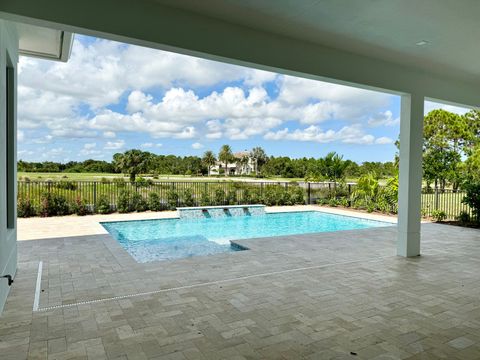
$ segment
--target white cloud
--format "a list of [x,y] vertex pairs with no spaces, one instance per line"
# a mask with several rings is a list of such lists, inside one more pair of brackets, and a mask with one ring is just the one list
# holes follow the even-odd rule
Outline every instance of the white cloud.
[[[391,95],[278,74],[205,60],[192,57],[103,40],[86,41],[81,36],[76,39],[69,63],[60,63],[20,57],[18,94],[19,102],[19,129],[40,129],[49,134],[36,140],[43,143],[54,142],[56,138],[97,140],[115,139],[118,133],[144,133],[152,138],[195,139],[221,139],[244,140],[255,136],[296,138],[300,141],[328,142],[331,137],[346,143],[364,143],[387,142],[359,130],[361,122],[371,126],[394,125],[398,119],[393,119],[391,112],[385,110],[392,99]],[[320,128],[319,124],[338,119],[351,124],[337,131]],[[125,140],[108,140],[103,149],[118,150],[125,146]],[[288,122],[297,122],[309,127],[295,130],[277,130]],[[277,87],[270,97],[265,88],[267,82]],[[223,89],[202,95],[207,86]],[[162,144],[144,143],[144,148],[161,146]],[[224,86],[231,83],[242,84],[237,86]],[[164,95],[158,99],[159,88]],[[356,129],[353,135],[349,135],[350,129]],[[121,108],[126,97],[125,111]]]
[[263,137],[268,140],[282,140],[305,141],[323,143],[328,143],[336,141],[349,144],[357,144],[368,145],[373,144],[378,140],[380,140],[379,144],[387,140],[384,138],[375,139],[372,134],[366,134],[360,125],[346,126],[337,131],[331,129],[324,131],[318,126],[312,125],[303,129],[296,129],[291,131],[287,128],[274,132],[269,132]]
[[266,71],[255,69],[249,69],[252,71],[247,72],[244,82],[246,85],[255,87],[263,85],[265,83],[273,81],[277,78],[278,74]]
[[47,149],[43,148],[41,154],[43,155],[41,155],[44,159],[51,160],[64,161],[68,161],[67,155],[71,153],[71,151],[70,150],[66,150],[62,147],[59,147],[55,148]]
[[53,138],[53,136],[49,134],[46,135],[41,137],[39,137],[35,138],[35,139],[31,141],[36,144],[47,144],[52,142]]
[[190,146],[194,149],[199,150],[197,149],[201,149],[205,146],[202,144],[197,142],[195,143],[194,143]]
[[17,133],[17,141],[19,142],[23,142],[25,138],[25,134],[24,131],[20,130],[18,130]]
[[370,118],[368,121],[368,125],[372,127],[385,126],[395,126],[400,124],[400,120],[399,118],[395,118],[394,119],[393,114],[390,110],[386,110],[388,111],[378,113]]
[[103,133],[103,137],[106,138],[115,138],[116,136],[115,132],[111,131],[104,131]]
[[102,154],[102,151],[98,150],[95,149],[97,145],[96,143],[85,143],[80,151],[80,154],[85,156],[89,156],[94,155],[98,157],[98,156]]
[[19,150],[17,153],[19,159],[21,159],[21,157],[34,155],[35,153],[36,152],[29,150],[27,150],[23,149],[25,150]]
[[376,145],[377,144],[382,144],[380,145],[388,144],[392,144],[394,142],[391,138],[387,137],[380,137],[375,140]]
[[164,145],[160,143],[157,143],[155,144],[151,142],[146,142],[148,143],[144,143],[139,146],[143,148],[162,147]]
[[123,148],[125,145],[125,141],[123,140],[120,140],[116,141],[109,141],[105,144],[104,149],[113,150],[117,150]]

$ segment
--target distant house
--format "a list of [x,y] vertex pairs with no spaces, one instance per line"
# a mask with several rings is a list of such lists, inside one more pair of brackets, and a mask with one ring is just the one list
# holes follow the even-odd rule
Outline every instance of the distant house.
[[[233,154],[234,161],[227,163],[227,169],[228,175],[248,175],[255,174],[257,169],[257,163],[255,158],[251,157],[249,151],[241,151]],[[218,175],[222,173],[221,169],[225,170],[225,164],[218,160],[215,165],[210,170],[211,175]]]

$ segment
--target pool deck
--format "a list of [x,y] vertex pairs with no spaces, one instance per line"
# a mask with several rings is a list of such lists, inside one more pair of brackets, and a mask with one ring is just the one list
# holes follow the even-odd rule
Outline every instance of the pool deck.
[[[19,270],[4,312],[0,319],[0,359],[7,359],[197,359],[480,359],[480,231],[438,224],[422,224],[422,256],[408,259],[395,256],[396,226],[326,233],[243,240],[237,242],[252,250],[139,265],[107,234],[101,233],[19,242]],[[38,311],[32,311],[39,261],[43,263]],[[74,226],[63,218],[65,233]],[[123,216],[115,215],[109,219],[120,220]],[[144,219],[146,214],[132,214]]]

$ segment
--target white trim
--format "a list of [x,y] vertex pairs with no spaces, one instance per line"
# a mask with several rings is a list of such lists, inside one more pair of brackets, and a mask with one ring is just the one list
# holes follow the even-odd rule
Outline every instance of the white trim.
[[43,261],[40,261],[38,267],[37,277],[36,284],[34,300],[33,307],[33,311],[35,312],[39,310],[40,293],[41,287],[42,274],[43,266]]

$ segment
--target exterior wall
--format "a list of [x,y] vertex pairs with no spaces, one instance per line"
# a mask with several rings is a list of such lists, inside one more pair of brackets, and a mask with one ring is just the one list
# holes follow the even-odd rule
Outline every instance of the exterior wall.
[[[248,163],[243,165],[240,169],[238,168],[236,163],[228,163],[227,165],[228,171],[230,175],[247,175],[254,174],[255,172],[255,159],[250,157]],[[217,162],[217,164],[211,167],[210,172],[211,175],[218,175],[220,172],[220,168],[225,169],[225,164],[221,162]]]
[[[0,130],[0,276],[9,274],[15,276],[17,265],[17,256],[16,201],[16,181],[13,181],[13,191],[7,192],[7,176],[15,176],[12,178],[16,180],[16,86],[17,80],[16,75],[16,71],[18,56],[18,40],[15,27],[12,23],[6,21],[0,20]],[[6,279],[0,278],[0,315],[2,311],[10,288]],[[12,96],[7,97],[7,66],[13,68],[13,77]],[[13,127],[9,130],[10,136],[7,133],[7,99],[10,99],[9,104],[10,111],[13,111]],[[8,153],[13,154],[13,161],[10,161],[11,168],[7,169],[7,145],[9,150]],[[13,199],[13,207],[7,211],[7,198]],[[7,223],[7,216],[13,216],[11,222]]]

